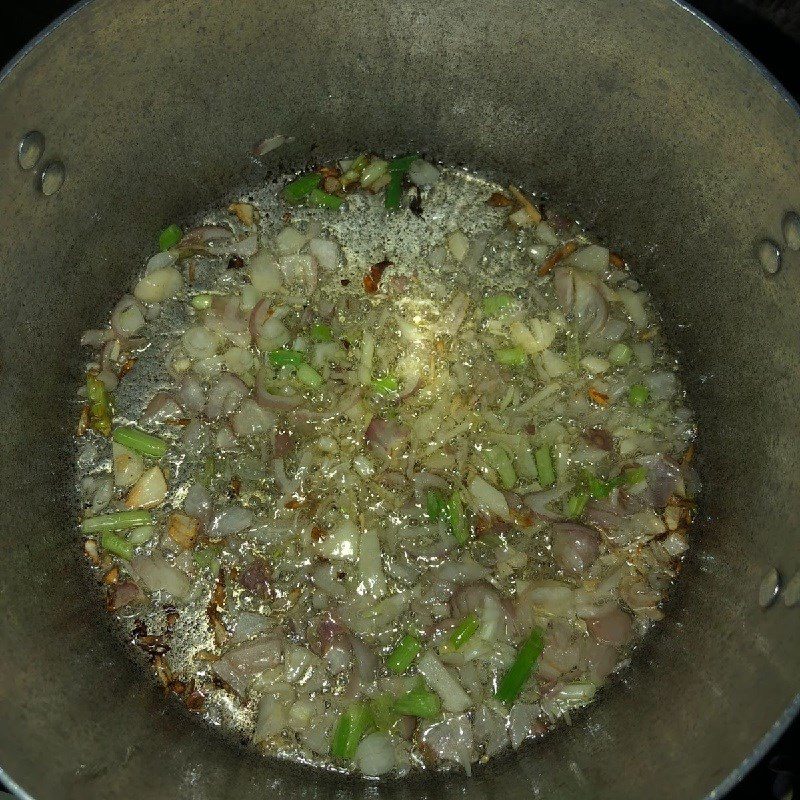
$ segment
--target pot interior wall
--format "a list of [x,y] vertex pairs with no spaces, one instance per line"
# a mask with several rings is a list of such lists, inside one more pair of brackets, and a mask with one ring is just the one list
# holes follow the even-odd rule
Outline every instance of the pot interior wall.
[[[747,756],[798,694],[800,652],[796,608],[759,611],[755,597],[761,575],[773,564],[793,573],[800,565],[796,539],[800,509],[800,341],[800,262],[792,255],[778,275],[765,278],[752,254],[759,237],[779,237],[783,212],[800,206],[800,123],[794,109],[745,58],[706,25],[667,0],[533,0],[492,0],[477,7],[468,0],[311,2],[94,0],[65,21],[0,81],[0,426],[0,675],[0,761],[13,779],[37,798],[205,798],[407,796],[653,798],[702,798]],[[463,163],[547,192],[636,260],[636,271],[658,299],[672,345],[679,351],[701,432],[700,465],[706,487],[703,514],[668,620],[648,641],[630,670],[574,725],[466,779],[455,777],[383,785],[380,789],[254,759],[163,700],[143,669],[117,641],[79,560],[70,485],[70,436],[78,412],[71,398],[80,374],[79,333],[105,319],[111,303],[128,286],[163,225],[205,207],[237,185],[310,160],[370,149],[404,151],[416,148],[449,162]],[[68,177],[61,191],[46,199],[16,163],[15,144],[29,128],[45,132],[48,157],[62,157]],[[294,135],[295,142],[258,165],[246,155],[253,142],[276,131]]]

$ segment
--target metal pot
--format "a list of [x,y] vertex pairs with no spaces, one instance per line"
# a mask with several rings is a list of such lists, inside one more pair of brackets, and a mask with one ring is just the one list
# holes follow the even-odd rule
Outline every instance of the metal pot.
[[[779,603],[765,613],[756,604],[759,579],[772,564],[792,573],[800,564],[796,538],[800,516],[800,255],[787,251],[778,274],[765,274],[754,251],[765,236],[780,244],[784,215],[800,206],[800,119],[794,103],[748,55],[691,10],[668,0],[491,0],[478,6],[467,0],[214,1],[196,0],[96,0],[78,5],[17,58],[0,81],[0,425],[0,759],[15,792],[37,798],[298,798],[417,797],[701,798],[730,787],[777,737],[800,706],[800,611]],[[101,322],[151,248],[154,232],[241,184],[307,161],[368,148],[396,151],[418,148],[442,160],[473,165],[565,200],[593,230],[637,257],[636,270],[659,302],[671,344],[683,355],[684,378],[700,423],[706,506],[666,621],[649,637],[627,672],[573,725],[466,777],[428,776],[374,786],[260,759],[163,699],[144,669],[120,644],[81,562],[71,506],[71,437],[77,413],[71,399],[80,374],[79,331]],[[293,134],[296,141],[259,165],[246,157],[251,143],[273,132]],[[31,129],[44,133],[44,154],[35,168],[22,171],[15,156],[20,137]]]

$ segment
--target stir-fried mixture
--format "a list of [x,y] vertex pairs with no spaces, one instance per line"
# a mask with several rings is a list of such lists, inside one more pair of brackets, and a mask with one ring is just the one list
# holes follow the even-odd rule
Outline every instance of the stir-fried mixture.
[[82,343],[94,349],[81,395],[77,465],[85,550],[108,588],[108,606],[151,660],[161,682],[209,721],[247,736],[270,754],[372,776],[420,768],[471,764],[543,733],[592,699],[651,623],[662,618],[661,603],[681,564],[697,481],[692,466],[694,427],[647,296],[620,257],[516,187],[506,189],[460,170],[439,169],[413,155],[392,160],[363,156],[273,184],[199,221],[189,232],[169,226],[131,294],[121,298],[105,328],[86,332]]

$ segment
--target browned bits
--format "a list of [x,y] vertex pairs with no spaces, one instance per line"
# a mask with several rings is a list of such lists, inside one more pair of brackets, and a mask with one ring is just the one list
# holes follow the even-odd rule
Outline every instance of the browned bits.
[[291,510],[296,510],[303,507],[306,501],[294,498],[285,503],[285,508]]
[[242,483],[240,478],[234,474],[231,479],[228,488],[227,492],[229,499],[234,499],[240,495]]
[[196,274],[196,264],[193,258],[188,261],[187,276],[189,283],[193,284],[195,282]]
[[538,271],[539,277],[547,276],[558,263],[569,256],[577,250],[578,246],[577,242],[572,241],[566,243],[562,246],[558,248],[543,262]]
[[134,358],[128,358],[122,365],[119,372],[118,377],[121,380],[135,365],[138,359]]
[[244,260],[239,254],[233,254],[229,259],[227,265],[227,269],[245,269],[245,264]]
[[323,539],[328,533],[321,527],[317,525],[314,525],[311,530],[311,535],[312,541],[317,542]]
[[191,710],[195,711],[200,710],[203,706],[206,698],[202,691],[196,687],[194,679],[191,679],[189,682],[183,695],[185,705]]
[[652,327],[645,330],[639,332],[638,337],[639,340],[645,342],[653,339],[658,333],[658,327]]
[[323,166],[316,170],[325,179],[338,179],[341,175],[341,171],[338,167],[334,166]]
[[168,689],[172,680],[172,674],[165,658],[161,655],[157,654],[152,661],[157,677],[164,687]]
[[76,436],[83,436],[88,429],[90,421],[89,414],[89,407],[88,404],[83,406],[76,431]]
[[102,579],[102,584],[109,585],[116,584],[120,576],[120,572],[119,567],[115,566],[105,574]]
[[176,512],[171,514],[168,520],[167,535],[184,550],[188,550],[193,548],[196,542],[199,532],[199,520],[181,513]]
[[341,278],[340,283],[343,287],[347,287],[350,283],[350,280],[348,279],[342,279]]
[[137,636],[134,640],[135,644],[151,656],[161,656],[170,650],[169,645],[164,642],[163,637],[154,635]]
[[609,401],[608,395],[600,392],[591,386],[588,390],[589,398],[598,405],[602,406],[606,406]]
[[687,464],[691,463],[694,457],[695,453],[695,447],[694,443],[689,445],[682,458],[682,463]]
[[507,188],[517,202],[526,213],[533,223],[538,224],[542,219],[541,213],[521,191],[516,187],[512,185]]
[[626,263],[622,257],[618,254],[610,251],[609,256],[609,261],[610,265],[616,269],[621,270],[626,269]]
[[282,216],[281,218],[283,223],[286,224],[290,224],[292,221],[292,216],[290,212],[286,211]]
[[377,293],[383,272],[393,264],[388,260],[384,260],[371,266],[369,272],[364,276],[363,281],[364,288],[367,293],[372,294]]
[[510,512],[513,522],[517,527],[522,529],[530,527],[534,522],[533,516],[529,513],[523,510],[511,509]]
[[514,205],[514,201],[504,193],[498,191],[491,194],[487,201],[487,204],[492,207],[498,208],[505,207],[510,207]]
[[164,608],[166,615],[165,619],[166,625],[166,632],[170,635],[174,632],[174,628],[179,618],[179,613],[176,608],[169,606],[165,606]]
[[583,437],[590,445],[596,449],[609,452],[613,450],[613,437],[609,432],[602,428],[593,428],[584,433]]
[[221,617],[221,611],[225,606],[225,578],[223,569],[220,568],[214,590],[213,590],[210,601],[206,609],[208,618],[214,635],[215,645],[220,646],[227,640],[228,632]]

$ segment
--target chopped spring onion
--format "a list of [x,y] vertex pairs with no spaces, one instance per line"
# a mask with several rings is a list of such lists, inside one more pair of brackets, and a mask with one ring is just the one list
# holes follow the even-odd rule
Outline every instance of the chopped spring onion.
[[333,341],[333,333],[330,326],[323,324],[315,324],[311,330],[311,337],[315,342],[320,343],[329,342]]
[[110,531],[102,532],[100,543],[103,549],[129,562],[133,557],[134,545],[120,536]]
[[495,696],[500,701],[509,706],[517,698],[531,674],[536,663],[544,647],[543,633],[538,627],[534,629],[521,647],[515,659],[499,683]]
[[182,238],[183,235],[181,229],[176,224],[172,224],[160,232],[158,241],[160,250],[163,252],[168,250],[178,244]]
[[418,160],[418,156],[415,154],[393,159],[389,164],[390,182],[386,189],[385,196],[385,207],[388,209],[399,208],[401,199],[403,178],[405,174],[413,163]]
[[480,619],[474,614],[470,614],[460,622],[451,635],[450,640],[451,647],[455,650],[460,649],[476,632],[480,625]]
[[426,491],[426,510],[431,521],[439,521],[448,509],[448,501],[440,491],[434,489]]
[[504,348],[496,351],[496,357],[498,362],[503,365],[510,366],[524,366],[527,361],[527,353],[521,348],[515,347],[513,348]]
[[555,482],[555,475],[550,448],[545,445],[536,450],[535,457],[539,484],[544,488],[552,486]]
[[588,494],[595,499],[603,499],[607,498],[615,487],[620,482],[613,480],[605,481],[598,478],[587,471],[584,475],[583,483],[585,484]]
[[304,384],[310,387],[318,387],[324,382],[323,378],[314,368],[304,363],[298,366],[297,371],[297,378]]
[[337,210],[343,205],[344,200],[338,196],[330,194],[318,188],[314,188],[309,193],[306,199],[309,205]]
[[331,755],[335,758],[347,760],[352,760],[357,750],[359,743],[372,721],[372,716],[367,706],[360,702],[355,702],[342,713],[335,728],[331,744]]
[[629,401],[632,406],[639,408],[643,407],[649,398],[650,393],[648,387],[642,384],[635,384],[630,387],[629,394]]
[[341,185],[346,186],[359,180],[369,160],[367,154],[362,154],[355,159],[347,170],[343,174],[340,179]]
[[493,316],[498,314],[503,310],[514,304],[514,299],[511,295],[505,294],[499,294],[490,296],[484,297],[482,302],[483,310],[486,315]]
[[517,476],[509,456],[505,449],[499,446],[495,446],[487,450],[486,455],[487,464],[496,471],[504,488],[509,491],[514,487],[517,481]]
[[166,453],[168,446],[167,442],[160,438],[147,433],[137,428],[132,427],[119,427],[114,430],[113,435],[113,440],[118,443],[136,452],[158,459],[162,457]]
[[94,516],[83,520],[81,527],[82,533],[90,535],[103,532],[129,529],[152,524],[152,518],[149,512],[143,511],[125,511]]
[[289,349],[279,349],[271,351],[267,356],[271,364],[277,367],[291,366],[298,367],[305,361],[305,354],[301,352]]
[[90,427],[106,437],[111,434],[112,412],[110,399],[107,389],[101,380],[90,372],[87,376],[87,395],[89,402],[89,413]]
[[609,361],[616,366],[623,366],[629,363],[632,357],[632,349],[623,343],[616,343],[610,350],[608,354]]
[[389,164],[388,167],[389,171],[393,173],[398,172],[402,174],[408,171],[408,170],[415,161],[419,160],[419,154],[410,154],[408,155],[394,158]]
[[395,699],[393,695],[389,693],[384,693],[372,698],[369,702],[369,709],[371,713],[374,725],[378,731],[386,733],[390,731],[398,721],[399,715],[394,709]]
[[584,492],[579,492],[569,497],[565,505],[565,515],[572,519],[580,517],[584,510],[589,498],[588,494]]
[[627,469],[623,474],[623,479],[626,484],[634,485],[643,482],[647,477],[647,467],[638,467],[636,468]]
[[437,716],[441,711],[441,701],[437,694],[424,688],[418,688],[412,690],[397,700],[394,706],[394,710],[400,714],[413,716],[421,718],[432,718]]
[[397,378],[391,375],[387,375],[373,380],[371,384],[373,389],[377,394],[385,396],[393,394],[397,392],[399,388],[399,382]]
[[462,501],[459,492],[455,491],[451,496],[448,505],[448,514],[451,532],[459,544],[463,545],[468,541],[470,533],[469,526],[465,514]]
[[213,298],[207,294],[200,294],[194,296],[191,300],[191,306],[197,310],[205,310],[211,306]]
[[301,177],[289,183],[283,188],[282,193],[285,200],[290,203],[297,203],[303,200],[310,194],[312,190],[318,187],[322,180],[322,175],[318,173],[312,173]]
[[385,192],[385,209],[391,209],[399,208],[402,194],[403,172],[390,172],[390,181]]
[[386,662],[387,668],[391,671],[397,674],[403,674],[411,665],[420,651],[422,646],[420,641],[416,637],[409,635],[405,635],[387,657]]

